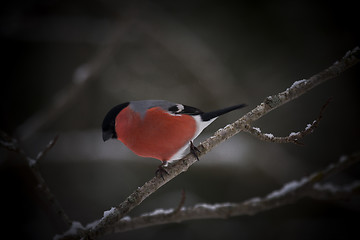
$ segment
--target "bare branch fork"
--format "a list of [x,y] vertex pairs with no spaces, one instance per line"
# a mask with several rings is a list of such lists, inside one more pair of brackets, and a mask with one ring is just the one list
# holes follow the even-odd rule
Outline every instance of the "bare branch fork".
[[284,137],[276,137],[272,134],[270,133],[262,133],[260,129],[255,127],[250,126],[250,124],[246,125],[243,131],[247,132],[255,136],[261,140],[270,142],[279,143],[292,143],[300,145],[304,145],[298,140],[312,133],[318,126],[323,116],[323,113],[327,106],[328,106],[332,99],[331,98],[327,100],[327,101],[322,107],[320,112],[318,118],[311,123],[312,124],[307,124],[306,128],[303,130],[299,132],[291,132],[288,136]]
[[[309,78],[294,82],[291,87],[282,92],[268,97],[258,106],[233,123],[228,125],[224,128],[219,130],[211,137],[206,140],[197,147],[200,151],[199,157],[204,155],[216,146],[243,130],[249,129],[251,123],[262,117],[271,111],[296,98],[302,95],[318,85],[328,80],[336,77],[346,70],[359,62],[360,48],[357,47],[350,51],[340,60],[321,72]],[[167,170],[169,175],[164,176],[164,180],[156,177],[153,178],[137,189],[120,204],[116,207],[111,208],[111,210],[105,212],[104,217],[85,228],[78,228],[78,231],[73,229],[62,236],[58,237],[62,239],[77,239],[82,237],[90,239],[95,238],[104,234],[110,229],[114,229],[114,226],[134,208],[163,185],[181,173],[187,171],[188,168],[198,160],[191,154],[187,154],[184,158],[169,165]]]

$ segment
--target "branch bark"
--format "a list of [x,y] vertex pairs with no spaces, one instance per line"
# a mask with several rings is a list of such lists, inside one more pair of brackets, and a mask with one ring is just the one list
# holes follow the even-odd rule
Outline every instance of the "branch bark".
[[[284,91],[268,97],[260,104],[255,108],[233,123],[228,125],[224,128],[219,130],[211,137],[206,140],[197,147],[200,151],[199,157],[203,156],[216,146],[243,130],[253,122],[275,109],[290,101],[294,100],[318,85],[328,80],[336,77],[346,70],[359,62],[360,48],[357,47],[347,53],[343,58],[324,70],[308,79],[297,81]],[[102,235],[114,227],[115,224],[154,192],[169,181],[181,173],[187,171],[188,168],[198,160],[191,154],[187,154],[184,158],[169,165],[167,169],[169,175],[164,176],[164,179],[156,177],[153,178],[137,189],[121,203],[116,207],[112,208],[104,217],[92,224],[90,228],[79,228],[78,231],[71,231],[71,234],[67,234],[59,237],[61,239],[80,239],[78,238],[92,239]],[[247,206],[251,209],[251,204]],[[201,211],[207,211],[207,208]]]
[[284,137],[275,137],[273,134],[269,133],[262,133],[260,129],[255,127],[250,126],[250,124],[246,125],[243,131],[247,132],[260,139],[260,140],[277,143],[292,143],[296,144],[303,145],[299,140],[313,132],[318,126],[323,116],[323,113],[325,109],[328,105],[330,103],[331,99],[327,99],[329,100],[323,105],[319,114],[318,118],[311,123],[312,124],[307,124],[306,128],[303,130],[299,132],[291,132],[288,136]]
[[242,202],[236,203],[198,204],[191,207],[183,207],[178,211],[175,209],[158,209],[152,212],[144,214],[138,217],[132,218],[126,217],[122,219],[112,227],[107,229],[106,234],[131,230],[162,224],[175,223],[191,220],[200,219],[226,218],[234,216],[247,215],[253,215],[271,209],[294,203],[302,198],[307,197],[321,200],[344,199],[348,199],[355,194],[360,194],[360,182],[357,181],[345,186],[336,186],[329,183],[321,185],[319,182],[338,173],[360,161],[360,152],[349,156],[342,156],[338,162],[330,165],[326,168],[310,175],[299,180],[290,182],[286,184],[281,188],[272,192],[263,198],[253,198]]
[[[138,217],[131,218],[127,216],[122,218],[115,224],[107,228],[103,235],[121,232],[159,225],[199,219],[224,219],[235,216],[250,215],[254,215],[261,212],[286,205],[292,204],[301,199],[307,197],[319,200],[347,200],[356,194],[360,195],[360,181],[356,181],[350,184],[343,186],[336,186],[330,183],[320,184],[320,181],[333,176],[356,163],[360,162],[360,153],[356,153],[349,156],[342,156],[337,163],[331,164],[322,170],[302,178],[298,180],[287,183],[281,188],[270,193],[262,198],[253,198],[237,203],[233,203],[229,202],[212,204],[203,203],[188,207],[182,207],[184,196],[184,192],[179,206],[174,209],[157,209],[151,212],[143,214]],[[73,228],[68,231],[68,233],[73,233],[75,228],[85,231],[97,225],[102,220],[98,220],[83,227],[80,223],[76,222],[73,224]],[[110,210],[105,212],[103,218],[106,218],[109,214],[113,214],[116,208]],[[57,235],[56,240],[62,237]]]

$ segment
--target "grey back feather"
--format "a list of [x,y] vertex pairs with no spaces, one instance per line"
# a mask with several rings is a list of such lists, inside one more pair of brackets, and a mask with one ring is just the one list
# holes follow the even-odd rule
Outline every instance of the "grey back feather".
[[144,117],[147,110],[154,107],[160,107],[166,111],[167,111],[173,106],[178,104],[164,100],[148,100],[144,101],[131,101],[129,105],[131,109],[139,113],[142,119]]

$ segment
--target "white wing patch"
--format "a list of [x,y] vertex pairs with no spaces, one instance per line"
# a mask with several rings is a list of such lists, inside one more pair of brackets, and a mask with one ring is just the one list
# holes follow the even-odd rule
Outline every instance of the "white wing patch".
[[184,110],[184,106],[181,104],[176,104],[176,105],[178,109],[176,112],[178,113]]
[[180,116],[179,114],[184,110],[184,106],[181,104],[177,104],[175,105],[177,109],[175,112],[172,112],[168,111],[169,114],[175,116]]

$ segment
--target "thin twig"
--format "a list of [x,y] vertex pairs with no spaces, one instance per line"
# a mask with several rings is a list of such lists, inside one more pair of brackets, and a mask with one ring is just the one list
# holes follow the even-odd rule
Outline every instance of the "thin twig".
[[172,214],[177,214],[181,209],[184,205],[186,198],[186,193],[184,189],[182,189],[181,195],[181,199],[177,207],[173,210]]
[[12,138],[5,133],[1,131],[1,141],[0,139],[1,146],[11,151],[19,153],[26,161],[32,173],[36,180],[36,188],[41,191],[48,201],[53,208],[55,212],[62,220],[67,227],[71,226],[72,222],[61,206],[54,194],[51,192],[49,187],[42,176],[38,165],[38,161],[43,158],[46,153],[54,146],[58,138],[58,136],[51,140],[43,150],[39,152],[36,158],[29,157],[17,144],[18,141],[14,138]]
[[59,135],[56,135],[47,145],[43,150],[44,151],[40,151],[37,156],[36,159],[37,162],[41,160],[46,154],[56,143],[59,137]]
[[304,145],[299,140],[312,133],[318,126],[323,116],[323,112],[330,102],[331,98],[327,100],[327,101],[322,107],[320,111],[319,115],[316,120],[314,120],[311,124],[307,124],[306,128],[303,130],[299,132],[293,132],[288,135],[289,136],[283,137],[275,137],[273,134],[269,133],[262,133],[261,129],[259,128],[250,126],[250,124],[246,125],[243,131],[247,132],[260,139],[261,140],[269,142],[278,143],[292,143],[300,145]]

